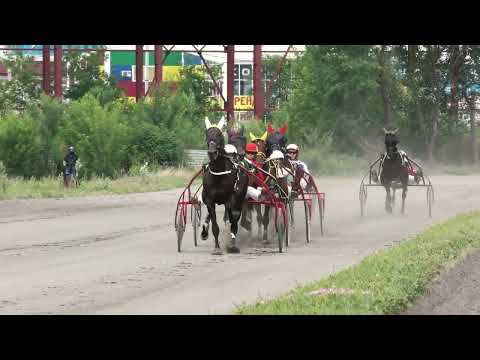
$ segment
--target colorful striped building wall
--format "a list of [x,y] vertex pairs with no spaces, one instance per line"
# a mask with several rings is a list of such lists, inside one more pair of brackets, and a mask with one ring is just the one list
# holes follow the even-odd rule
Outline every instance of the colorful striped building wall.
[[[109,61],[109,73],[117,82],[119,87],[124,90],[127,97],[135,97],[136,92],[135,63],[135,51],[111,51]],[[172,52],[165,56],[163,71],[163,80],[169,82],[175,82],[179,80],[180,69],[184,66],[194,65],[202,65],[200,57],[192,54],[176,52]],[[154,78],[154,52],[146,52],[144,55],[144,81],[151,82]]]

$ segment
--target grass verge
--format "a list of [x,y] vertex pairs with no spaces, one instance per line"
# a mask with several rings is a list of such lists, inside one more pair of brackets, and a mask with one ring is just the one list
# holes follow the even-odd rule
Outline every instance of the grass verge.
[[426,288],[436,275],[446,268],[460,261],[470,252],[480,246],[480,210],[463,214],[435,226],[401,244],[387,250],[380,251],[366,258],[359,264],[314,283],[300,287],[286,294],[273,299],[260,301],[252,305],[242,304],[234,311],[237,314],[397,314],[406,309],[408,304],[424,293]]
[[51,177],[38,180],[33,179],[29,180],[14,178],[0,177],[0,200],[8,200],[13,199],[74,197],[96,195],[119,194],[161,191],[185,186],[194,174],[195,170],[185,169],[170,168],[151,173],[146,173],[136,176],[125,176],[114,180],[107,178],[94,178],[90,180],[82,181],[80,187],[67,189],[63,187],[62,177]]

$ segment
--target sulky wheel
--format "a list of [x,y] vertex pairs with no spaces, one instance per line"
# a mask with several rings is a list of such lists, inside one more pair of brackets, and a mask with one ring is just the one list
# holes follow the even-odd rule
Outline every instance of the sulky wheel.
[[290,213],[289,211],[290,217],[290,231],[293,232],[295,228],[295,220],[294,215],[295,201],[292,199],[289,203],[290,209]]
[[198,233],[200,225],[201,219],[201,207],[199,204],[198,208],[198,210],[194,204],[192,207],[191,205],[191,218],[193,229],[194,242],[194,246],[197,247],[198,245]]
[[434,191],[432,186],[430,185],[428,186],[427,187],[427,203],[429,215],[430,218],[432,215],[432,207],[434,200]]
[[324,234],[324,225],[325,207],[325,201],[324,194],[321,198],[318,194],[317,196],[319,208],[319,216],[320,222],[321,236],[325,235]]
[[285,246],[287,247],[289,246],[292,239],[293,225],[293,210],[294,204],[293,200],[287,202],[285,207],[286,215],[286,220],[285,227],[286,225],[285,238]]
[[181,248],[183,236],[185,231],[184,207],[186,205],[181,205],[177,213],[176,225],[177,239],[177,251],[181,253]]
[[[304,201],[305,219],[305,220],[306,242],[309,243],[311,239],[311,203],[309,199],[308,201]],[[320,219],[321,225],[322,227],[322,219]]]
[[275,224],[275,228],[278,241],[279,252],[282,253],[283,251],[283,242],[285,237],[286,229],[285,223],[283,218],[281,208],[276,207],[275,211],[277,214]]
[[359,196],[360,204],[361,216],[363,217],[365,214],[365,209],[367,197],[365,186],[361,186]]

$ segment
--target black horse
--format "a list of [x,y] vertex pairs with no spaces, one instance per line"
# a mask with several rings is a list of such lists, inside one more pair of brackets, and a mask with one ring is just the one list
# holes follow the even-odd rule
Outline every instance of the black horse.
[[[244,135],[244,125],[239,129],[231,128],[227,130],[228,140],[228,144],[232,145],[236,148],[236,153],[231,153],[225,155],[230,158],[234,162],[241,162],[241,161],[245,155],[245,149],[247,141],[246,137]],[[208,228],[211,219],[208,213],[205,222],[205,226]],[[224,222],[228,221],[227,217],[227,213],[225,210],[224,217]],[[206,240],[206,237],[201,239]]]
[[236,159],[241,160],[242,160],[245,155],[245,148],[247,143],[247,139],[244,135],[244,126],[242,126],[239,130],[231,128],[227,131],[228,139],[228,144],[234,145],[236,149],[237,153]]
[[269,157],[274,150],[278,150],[285,154],[286,152],[286,147],[287,143],[286,132],[288,128],[288,124],[284,124],[284,126],[279,129],[275,129],[271,124],[268,124],[267,129],[268,135],[266,141],[266,156]]
[[398,181],[401,183],[402,193],[402,204],[401,213],[404,214],[405,210],[405,201],[407,194],[409,174],[408,173],[408,169],[406,165],[406,158],[403,151],[399,152],[397,148],[399,141],[396,134],[398,130],[388,131],[384,128],[385,136],[386,153],[384,154],[380,164],[380,182],[385,187],[386,193],[385,208],[388,213],[392,213],[393,209],[392,204],[392,197],[390,191],[393,183]]
[[[240,217],[243,200],[246,194],[248,183],[248,177],[236,167],[230,156],[225,153],[225,149],[224,137],[221,129],[225,123],[223,118],[218,125],[212,126],[206,118],[206,137],[208,148],[209,164],[204,168],[202,199],[208,210],[208,217],[212,222],[212,231],[215,238],[215,249],[213,254],[222,254],[219,244],[218,238],[219,234],[219,228],[216,217],[215,204],[225,205],[225,209],[228,215],[231,226],[231,241],[227,248],[227,253],[238,253],[239,249],[235,242],[238,230],[238,222]],[[201,235],[204,240],[208,237],[208,222],[204,223]]]

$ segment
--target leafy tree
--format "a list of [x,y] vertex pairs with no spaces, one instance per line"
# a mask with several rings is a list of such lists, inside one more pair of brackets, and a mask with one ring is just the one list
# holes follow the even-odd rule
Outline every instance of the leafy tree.
[[[180,71],[180,80],[177,87],[177,93],[189,96],[193,96],[195,104],[194,112],[199,119],[204,117],[208,112],[218,106],[215,102],[214,98],[210,95],[214,86],[214,84],[205,68],[200,68],[196,66],[185,66]],[[221,87],[221,65],[209,64],[209,67],[217,83]]]
[[110,77],[102,70],[103,64],[103,53],[99,51],[88,53],[83,53],[76,51],[66,52],[64,57],[64,61],[69,79],[69,88],[66,93],[65,98],[72,100],[76,100],[88,93],[90,93],[99,99],[100,104],[104,105],[113,101],[122,96],[121,90],[115,84],[114,79]]
[[10,110],[22,111],[26,109],[28,105],[37,103],[40,97],[41,91],[41,85],[40,78],[35,69],[35,64],[32,56],[25,56],[20,52],[9,53],[3,61],[11,76],[11,80],[0,82],[0,115]]
[[472,161],[474,164],[478,164],[479,158],[478,141],[477,139],[475,118],[478,111],[476,107],[476,102],[480,92],[478,87],[480,83],[480,47],[477,45],[463,45],[466,53],[464,60],[464,63],[458,74],[458,90],[460,99],[464,100],[466,106],[465,110],[469,111],[470,119],[470,133],[472,156]]
[[322,134],[331,134],[338,149],[354,153],[358,148],[359,135],[366,129],[379,126],[382,118],[382,109],[379,96],[378,71],[377,61],[372,55],[371,47],[362,45],[348,46],[307,46],[304,56],[299,60],[297,79],[295,86],[289,101],[286,105],[292,136],[300,142],[309,142],[313,128],[317,130]]
[[[271,88],[270,98],[266,99],[268,107],[273,108],[281,107],[281,105],[288,101],[295,82],[295,71],[296,59],[289,58],[285,59],[281,70],[276,79],[273,78],[280,66],[283,56],[268,56],[263,59],[263,77],[262,81],[265,91],[267,91],[270,83]],[[269,80],[275,80],[271,84]],[[266,82],[265,79],[269,79]]]

